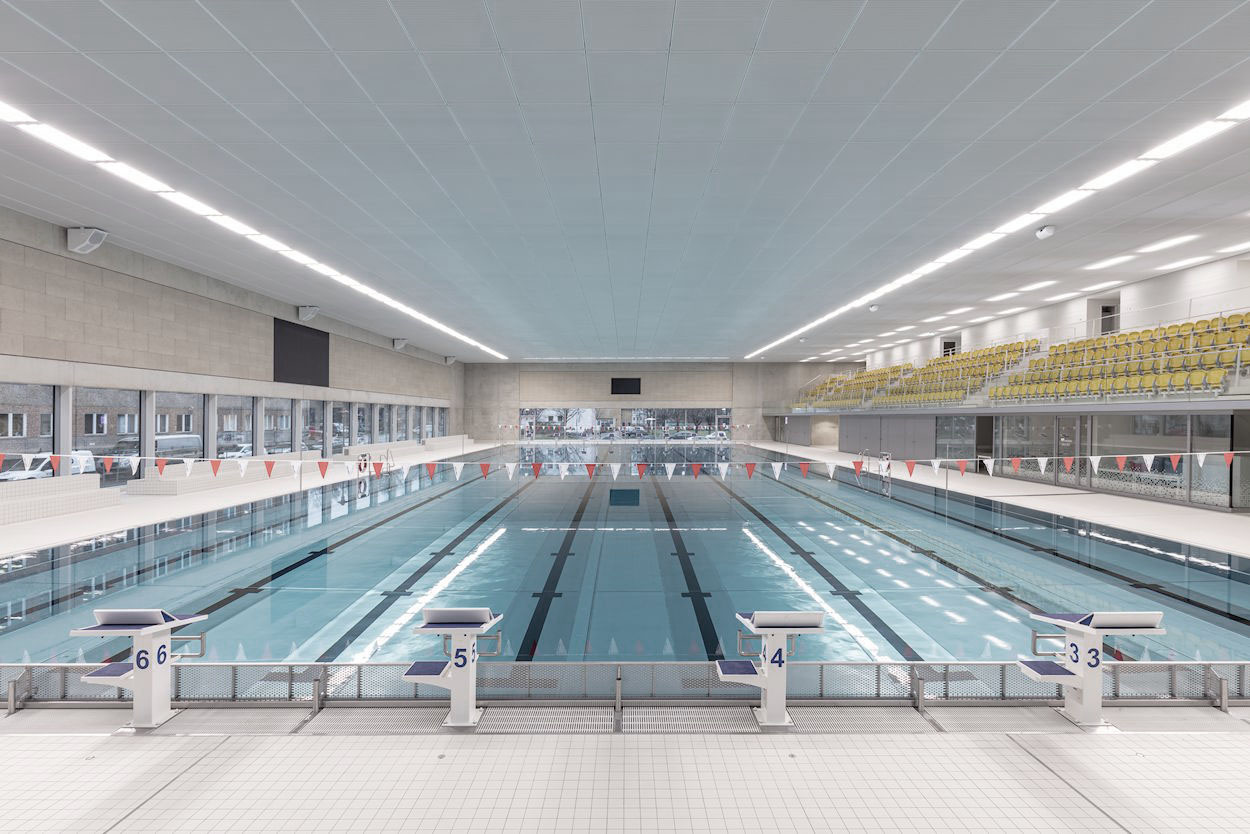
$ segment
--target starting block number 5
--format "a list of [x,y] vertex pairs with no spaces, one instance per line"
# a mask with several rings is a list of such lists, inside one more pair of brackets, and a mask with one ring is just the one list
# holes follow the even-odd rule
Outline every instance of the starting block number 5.
[[475,662],[478,657],[475,644],[471,649],[471,657],[465,649],[461,648],[455,650],[453,661],[453,665],[457,668],[463,668],[470,662]]
[[[141,670],[149,668],[151,660],[148,650],[139,650],[135,656],[135,664],[136,668]],[[168,659],[168,648],[164,645],[160,645],[156,652],[156,661],[157,665],[164,665]]]

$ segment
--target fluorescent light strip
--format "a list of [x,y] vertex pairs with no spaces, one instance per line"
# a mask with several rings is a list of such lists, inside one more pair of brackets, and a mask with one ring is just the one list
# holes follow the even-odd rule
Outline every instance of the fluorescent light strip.
[[1170,263],[1156,268],[1156,271],[1169,270],[1176,269],[1197,264],[1211,259],[1211,256],[1197,256]]
[[[1026,227],[1053,212],[1069,206],[1158,162],[1223,132],[1250,118],[1250,101],[1246,101],[1226,111],[1217,118],[1200,124],[1152,148],[1129,162],[1124,163],[1077,188],[1058,196],[1033,211],[1020,215],[996,228],[988,235],[983,235],[959,248],[973,251],[998,239],[989,235],[1004,236]],[[774,347],[825,323],[848,311],[864,305],[941,267],[942,263],[933,261],[889,283],[831,311],[776,340],[748,354],[744,358],[751,359]],[[1171,265],[1160,269],[1175,268]]]
[[1235,253],[1250,250],[1250,241],[1243,241],[1245,242],[1228,247],[1222,248],[1216,251],[1222,254],[1229,253]]
[[1117,286],[1123,283],[1122,281],[1107,281],[1092,285],[1087,287],[1081,288],[1080,292],[1090,292]]
[[1122,255],[1109,258],[1092,263],[1081,268],[1085,270],[1098,270],[1106,268],[1130,261],[1135,259],[1136,255]]
[[915,325],[907,325],[905,326],[901,326],[896,329],[896,332],[903,332],[915,329]]
[[969,306],[965,306],[946,311],[946,315],[959,315],[964,313],[971,312],[974,308]]
[[1018,296],[1021,293],[1012,291],[1014,292],[1007,292],[983,299],[987,302],[997,302]]
[[988,316],[981,316],[976,318],[970,319],[970,323],[976,324],[985,322],[990,320],[995,317],[987,315]]
[[1161,251],[1178,246],[1196,239],[1200,236],[1196,234],[1189,234],[1162,240],[1140,248],[1134,251],[1140,254],[1146,254]]
[[1027,309],[1027,307],[1019,306],[1021,307],[1015,307],[1000,311],[996,315],[1000,316],[1011,315],[1021,312]]
[[922,320],[923,323],[929,323],[934,322],[945,319],[947,317],[944,315],[935,315]]
[[1045,280],[1043,281],[1035,282],[1020,288],[1018,292],[1029,292],[1051,286],[1058,282],[1055,280]]
[[1070,292],[1061,293],[1055,296],[1049,297],[1045,300],[1048,302],[1055,302],[1065,300],[1079,296],[1079,292],[1072,291]]
[[384,304],[424,324],[502,360],[507,360],[507,356],[414,309],[332,269],[237,220],[221,213],[204,203],[174,189],[163,182],[130,165],[116,161],[102,151],[50,125],[41,122],[6,102],[0,101],[0,122],[10,124],[31,136],[86,162],[94,163],[102,170],[238,234]]
[[959,329],[959,325],[951,325],[939,328],[938,327],[938,332],[946,332],[951,330],[955,330]]

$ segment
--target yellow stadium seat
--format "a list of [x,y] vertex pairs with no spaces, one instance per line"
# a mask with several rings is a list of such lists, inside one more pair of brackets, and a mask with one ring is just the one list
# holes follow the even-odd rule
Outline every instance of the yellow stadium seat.
[[1222,389],[1226,373],[1223,369],[1213,369],[1207,371],[1205,375],[1205,382],[1207,387],[1211,389]]
[[1211,329],[1211,321],[1206,319],[1201,319],[1194,322],[1193,328],[1195,332],[1205,332]]
[[1170,339],[1179,336],[1180,328],[1179,324],[1173,324],[1167,326],[1165,331],[1168,338]]
[[1245,315],[1241,313],[1233,313],[1224,320],[1224,329],[1235,329],[1241,327],[1245,319]]
[[1184,370],[1193,370],[1198,367],[1201,358],[1199,354],[1189,353],[1182,356]]
[[1153,393],[1155,388],[1155,382],[1156,378],[1153,373],[1144,373],[1141,377],[1141,381],[1140,386],[1143,393]]
[[1218,354],[1212,350],[1201,354],[1200,359],[1201,368],[1208,369],[1214,368],[1217,364],[1217,360]]
[[1090,381],[1087,379],[1082,379],[1077,384],[1077,391],[1078,395],[1083,396],[1087,395],[1090,390]]
[[1142,379],[1140,375],[1132,375],[1127,378],[1126,385],[1126,391],[1130,394],[1139,394],[1141,391],[1141,385]]
[[1176,371],[1169,376],[1169,389],[1175,391],[1184,389],[1188,383],[1189,374],[1183,371]]
[[1219,352],[1217,358],[1218,365],[1224,368],[1230,368],[1235,366],[1237,354],[1236,350],[1227,349]]
[[1126,384],[1126,377],[1122,376],[1117,376],[1112,380],[1114,393],[1118,394],[1122,394],[1126,392],[1127,385]]
[[1194,324],[1191,322],[1184,322],[1179,325],[1178,334],[1183,337],[1191,334],[1194,330]]

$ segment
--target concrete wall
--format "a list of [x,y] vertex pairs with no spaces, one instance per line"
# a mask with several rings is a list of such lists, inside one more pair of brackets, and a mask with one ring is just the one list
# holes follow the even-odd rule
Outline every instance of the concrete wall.
[[451,406],[449,433],[460,432],[464,365],[447,366],[416,347],[394,352],[388,338],[321,315],[309,325],[330,332],[330,388],[273,384],[273,318],[296,320],[296,311],[291,305],[108,243],[89,255],[77,255],[65,249],[63,228],[0,207],[0,377],[5,381],[108,387],[153,388],[177,391],[388,401]]
[[[465,365],[465,431],[474,438],[489,439],[498,434],[497,426],[517,424],[519,409],[544,406],[612,408],[649,407],[667,408],[698,407],[732,408],[732,423],[751,426],[750,430],[738,429],[734,435],[742,439],[769,439],[763,416],[764,406],[792,401],[801,385],[834,367],[795,363],[723,363],[549,363],[473,364]],[[642,395],[610,395],[610,379],[615,376],[640,376]]]
[[[1118,301],[1120,305],[1120,329],[1129,330],[1234,311],[1246,311],[1250,306],[1250,261],[1230,258],[1127,284],[1095,296],[1079,297],[946,334],[960,336],[963,350],[1025,338],[1038,338],[1051,342],[1092,336],[1098,333],[1099,308],[1102,304]],[[867,363],[870,368],[906,362],[919,363],[940,354],[940,338],[934,337],[870,354]]]

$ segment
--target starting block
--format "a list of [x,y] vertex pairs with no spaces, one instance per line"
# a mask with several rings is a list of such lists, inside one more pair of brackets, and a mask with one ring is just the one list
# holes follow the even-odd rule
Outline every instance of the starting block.
[[1064,694],[1064,714],[1077,725],[1099,725],[1104,723],[1101,716],[1103,687],[1103,644],[1107,636],[1157,635],[1167,633],[1159,626],[1163,612],[1094,612],[1090,613],[1040,613],[1032,615],[1034,619],[1063,629],[1063,635],[1034,635],[1038,637],[1063,638],[1065,642],[1064,650],[1055,654],[1062,657],[1062,663],[1051,660],[1034,660],[1018,661],[1025,676],[1040,682],[1062,684]]
[[136,728],[153,728],[161,725],[175,713],[170,707],[171,693],[171,665],[176,656],[170,650],[172,630],[207,619],[206,615],[171,614],[161,609],[98,609],[93,612],[96,621],[94,625],[71,630],[69,636],[130,637],[132,641],[131,660],[109,663],[83,676],[82,682],[131,689],[133,698],[132,726]]
[[720,680],[757,687],[761,690],[761,706],[753,710],[761,728],[785,728],[793,725],[786,708],[787,662],[796,650],[798,635],[823,632],[823,612],[773,611],[736,613],[736,618],[748,633],[738,633],[739,655],[753,656],[742,648],[743,639],[760,638],[759,667],[751,660],[717,660],[717,675]]
[[[444,653],[451,659],[446,661],[415,661],[402,676],[402,680],[448,689],[450,699],[450,710],[443,725],[449,727],[473,727],[477,725],[483,710],[476,707],[476,667],[479,654],[477,643],[479,638],[501,621],[502,616],[495,614],[488,608],[426,608],[422,610],[423,622],[416,630],[418,634],[443,634]],[[493,653],[483,653],[482,657],[500,654],[497,648]]]

